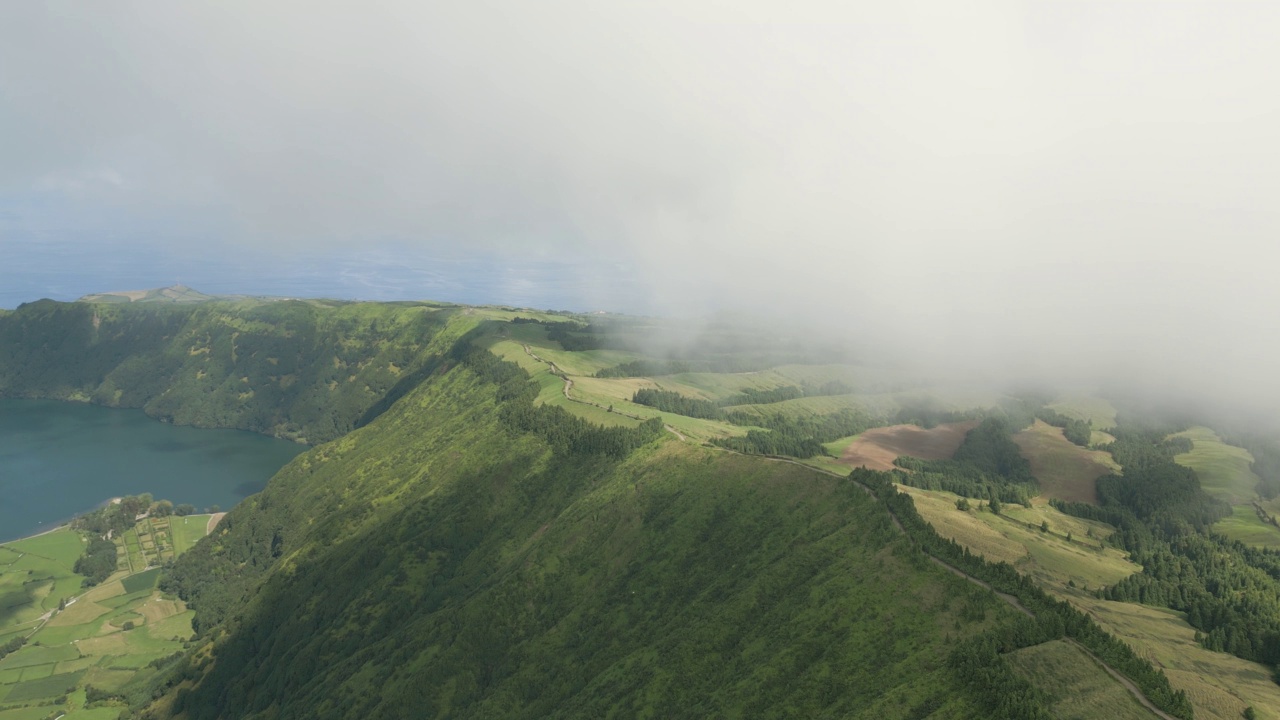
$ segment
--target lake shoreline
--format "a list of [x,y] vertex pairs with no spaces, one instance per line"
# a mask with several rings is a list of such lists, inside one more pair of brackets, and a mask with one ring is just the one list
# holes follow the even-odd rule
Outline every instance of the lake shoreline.
[[115,496],[108,499],[96,505],[90,510],[78,513],[58,522],[54,527],[31,534],[11,539],[4,540],[0,540],[0,545],[5,545],[11,543],[18,542],[38,537],[65,529],[70,529],[73,521],[77,518],[100,509],[109,505],[120,502],[123,496]]
[[150,493],[153,497],[202,509],[217,506],[227,510],[261,489],[272,476],[308,446],[243,430],[198,428],[161,422],[137,409],[115,408],[68,400],[5,397],[0,401],[0,542],[11,542],[57,529],[76,517],[104,506],[116,497]]

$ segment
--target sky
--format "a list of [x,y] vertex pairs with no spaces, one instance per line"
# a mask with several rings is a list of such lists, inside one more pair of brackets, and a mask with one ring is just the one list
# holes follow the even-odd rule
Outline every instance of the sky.
[[370,299],[420,298],[675,315],[733,310],[804,323],[860,346],[897,348],[903,357],[1002,373],[1127,374],[1155,386],[1195,384],[1257,401],[1280,399],[1280,382],[1271,377],[1280,338],[1280,233],[1280,43],[1280,6],[1266,2],[1025,2],[576,2],[57,2],[0,5],[0,308],[43,296],[70,299],[91,291],[187,284],[207,292],[321,295]]

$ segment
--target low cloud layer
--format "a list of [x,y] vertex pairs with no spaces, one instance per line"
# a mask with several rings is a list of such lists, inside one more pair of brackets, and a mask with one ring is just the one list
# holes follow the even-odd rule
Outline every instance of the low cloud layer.
[[[1271,278],[1280,256],[1279,72],[1280,9],[1266,3],[899,3],[560,3],[11,3],[0,11],[0,242],[10,247],[74,233],[79,241],[278,252],[281,257],[357,245],[519,265],[564,262],[584,296],[575,305],[689,314],[736,308],[809,323],[862,346],[893,349],[928,364],[1087,377],[1114,372],[1162,386],[1194,385],[1256,401],[1280,399],[1271,369],[1280,343],[1280,286]],[[611,278],[633,274],[624,302],[611,295]]]

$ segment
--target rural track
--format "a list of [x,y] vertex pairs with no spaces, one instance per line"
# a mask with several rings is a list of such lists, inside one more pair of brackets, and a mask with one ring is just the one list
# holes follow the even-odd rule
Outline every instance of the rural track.
[[[1173,716],[1159,709],[1142,692],[1133,681],[1112,667],[1081,644],[1069,637],[1063,638],[1083,651],[1117,681],[1145,708],[1164,720],[1179,720]],[[990,584],[926,552],[931,561],[956,575],[987,589],[1021,613],[1031,618],[1036,616],[1014,596],[995,590]],[[763,456],[770,460],[786,462],[829,475],[838,476],[834,473],[793,460],[776,456]],[[903,527],[893,511],[886,507],[891,520],[898,530],[905,532]],[[875,500],[878,501],[872,489],[859,482],[854,481]],[[729,450],[737,454],[745,454]]]
[[206,536],[212,533],[217,524],[219,523],[226,514],[226,512],[221,512],[219,513],[212,513],[206,525]]
[[[645,418],[615,409],[593,402],[573,397],[571,393],[574,384],[571,378],[552,361],[546,360],[533,353],[529,345],[521,343],[524,351],[533,359],[548,366],[550,372],[561,379],[565,383],[562,390],[565,398],[569,401],[590,406],[639,421],[644,421]],[[670,425],[664,424],[664,429],[673,434],[682,441],[688,441],[687,437]]]
[[1152,703],[1131,680],[1108,665],[1088,649],[1072,638],[1063,638],[1081,650],[1105,670],[1111,676],[1123,686],[1146,708],[1163,720],[1177,720],[1179,719],[1161,710]]
[[938,558],[929,554],[930,559],[937,564],[955,574],[989,590],[1019,611],[1028,617],[1034,618],[1034,614],[1024,606],[1020,602],[1015,596],[997,591],[988,583],[980,579],[970,575]]

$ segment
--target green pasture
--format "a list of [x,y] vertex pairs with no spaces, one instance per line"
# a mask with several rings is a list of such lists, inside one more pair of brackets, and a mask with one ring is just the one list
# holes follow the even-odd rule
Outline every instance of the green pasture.
[[[91,719],[115,717],[119,708],[81,710],[84,683],[115,691],[155,671],[149,663],[177,652],[192,633],[192,613],[179,601],[164,598],[155,587],[161,571],[158,567],[139,573],[120,572],[95,587],[84,589],[80,577],[71,571],[85,544],[78,532],[67,528],[0,546],[0,598],[6,602],[0,612],[0,639],[32,633],[27,644],[0,660],[0,718],[44,717],[71,709],[66,717]],[[209,515],[145,519],[116,539],[125,554],[122,567],[156,565],[190,548],[206,531]],[[81,688],[61,706],[46,704],[66,694],[69,689]],[[46,623],[35,620],[48,611],[54,611]],[[61,612],[56,610],[61,599],[72,600]],[[32,709],[19,706],[31,704],[41,705]]]
[[84,542],[76,532],[64,528],[23,539],[10,542],[3,545],[11,551],[26,554],[73,565],[75,560],[83,553]]
[[205,536],[208,523],[211,516],[207,514],[201,514],[181,517],[175,516],[170,519],[170,527],[175,555],[179,556],[194,546],[197,541]]
[[1262,520],[1251,505],[1237,505],[1232,507],[1232,515],[1214,524],[1213,529],[1231,538],[1255,547],[1274,549],[1280,549],[1280,529]]
[[[148,665],[155,659],[169,656],[181,649],[184,641],[190,638],[193,613],[177,601],[165,599],[152,587],[158,571],[154,570],[92,589],[79,603],[94,603],[107,611],[82,623],[61,626],[47,625],[34,635],[31,643],[0,661],[0,707],[16,702],[14,697],[26,700],[62,695],[70,685],[89,683],[110,690],[118,690],[145,673],[155,672]],[[126,593],[125,584],[132,580],[144,589]],[[117,607],[111,607],[112,600],[123,600]],[[126,622],[133,624],[125,631]]]
[[1178,455],[1175,459],[1178,463],[1194,469],[1199,477],[1202,488],[1207,492],[1234,505],[1250,503],[1256,496],[1256,489],[1259,479],[1250,468],[1252,457],[1247,450],[1226,444],[1214,431],[1206,427],[1194,427],[1171,437],[1187,437],[1194,443],[1191,452]]
[[11,627],[31,623],[45,613],[56,608],[60,599],[72,596],[79,592],[82,579],[71,570],[83,551],[85,543],[77,532],[66,528],[5,544],[3,558],[7,563],[0,566],[0,634]]
[[1251,505],[1257,498],[1256,489],[1259,479],[1250,468],[1253,458],[1247,450],[1226,444],[1213,430],[1205,427],[1194,427],[1172,437],[1188,437],[1193,443],[1192,451],[1174,457],[1178,463],[1194,469],[1204,491],[1233,505],[1233,514],[1214,525],[1214,529],[1233,539],[1258,547],[1280,548],[1280,529],[1262,520]]
[[1116,426],[1117,409],[1107,400],[1090,394],[1068,394],[1057,397],[1048,407],[1068,417],[1090,422],[1095,430],[1106,430]]
[[82,709],[72,711],[63,716],[60,720],[116,720],[120,713],[120,707],[98,707],[100,708]]
[[1090,720],[1103,717],[1113,720],[1149,720],[1157,717],[1143,706],[1099,664],[1084,650],[1067,640],[1055,640],[1009,653],[1008,658],[1015,670],[1051,696],[1051,714],[1062,720]]
[[1195,631],[1186,621],[1183,614],[1167,609],[1128,603],[1100,600],[1077,589],[1066,588],[1059,591],[1061,596],[1089,614],[1101,626],[1126,642],[1139,654],[1163,669],[1174,688],[1186,691],[1194,706],[1197,720],[1238,720],[1247,706],[1254,706],[1260,719],[1280,720],[1280,687],[1273,682],[1268,668],[1227,654],[1207,650],[1194,641]]
[[[639,423],[629,415],[641,418],[662,417],[664,421],[688,437],[698,440],[744,434],[747,430],[723,422],[698,419],[662,412],[650,407],[632,403],[631,398],[639,383],[652,388],[653,382],[637,379],[604,379],[574,374],[571,369],[590,369],[583,366],[564,362],[566,356],[583,354],[530,345],[532,352],[544,361],[536,360],[525,351],[522,343],[537,339],[544,330],[537,325],[515,325],[509,338],[496,340],[488,345],[489,349],[505,359],[516,363],[529,373],[540,389],[536,402],[561,407],[577,416],[602,425],[632,427]],[[564,396],[564,378],[551,372],[547,361],[555,362],[562,371],[568,373],[574,384],[569,397]],[[618,412],[608,412],[610,405]]]
[[159,578],[160,568],[154,568],[141,573],[134,574],[122,580],[123,589],[126,594],[131,594],[154,587]]
[[[633,352],[609,350],[565,351],[558,342],[548,339],[546,328],[540,325],[530,324],[515,324],[502,327],[498,338],[517,345],[529,345],[532,352],[544,361],[555,363],[560,370],[572,376],[593,376],[597,371],[642,358],[643,356]],[[505,358],[506,353],[501,352]]]
[[[1069,587],[1071,583],[1084,587],[1094,588],[1112,584],[1142,569],[1127,560],[1125,553],[1102,542],[1114,530],[1105,524],[1063,514],[1049,505],[1035,505],[1031,508],[1006,503],[1000,515],[977,509],[979,503],[969,500],[975,506],[966,512],[956,508],[958,495],[941,491],[931,491],[899,486],[900,490],[911,495],[921,516],[942,536],[950,538],[993,561],[1007,561],[1021,572],[1040,580],[1049,589]],[[1048,525],[1048,531],[1040,531],[1041,524]]]
[[12,687],[4,699],[5,703],[12,704],[39,699],[54,698],[68,693],[74,690],[80,679],[84,675],[84,671],[52,675],[34,680],[24,681]]
[[829,382],[836,381],[844,383],[852,387],[859,393],[876,393],[897,391],[911,384],[910,378],[902,371],[886,368],[878,368],[853,364],[824,364],[812,365],[786,364],[774,368],[774,372],[790,384],[801,386],[807,385],[817,387]]
[[[1114,530],[1105,524],[1067,516],[1044,504],[1029,508],[1007,503],[999,516],[984,510],[959,511],[954,504],[959,497],[945,492],[898,487],[912,496],[918,511],[942,536],[951,538],[991,560],[1008,562],[1039,581],[1045,589],[1088,612],[1101,626],[1129,643],[1138,653],[1164,669],[1174,688],[1186,690],[1200,719],[1237,720],[1247,705],[1254,705],[1260,718],[1280,719],[1280,687],[1271,681],[1267,668],[1226,654],[1207,651],[1194,641],[1194,632],[1181,613],[1142,605],[1098,600],[1086,591],[1114,583],[1141,568],[1127,560],[1124,552],[1100,542]],[[1066,718],[1074,711],[1069,703],[1059,709]],[[1049,525],[1048,533],[1039,531],[1041,521]],[[1073,537],[1069,543],[1065,537],[1069,531]]]
[[656,384],[665,389],[680,392],[690,397],[720,400],[739,393],[745,389],[757,389],[764,390],[794,383],[774,370],[765,370],[752,373],[683,373],[652,378]]
[[844,395],[802,397],[775,403],[740,405],[725,407],[726,412],[744,412],[755,415],[777,415],[793,418],[834,413],[847,409],[864,409],[868,406],[862,395],[848,394]]

